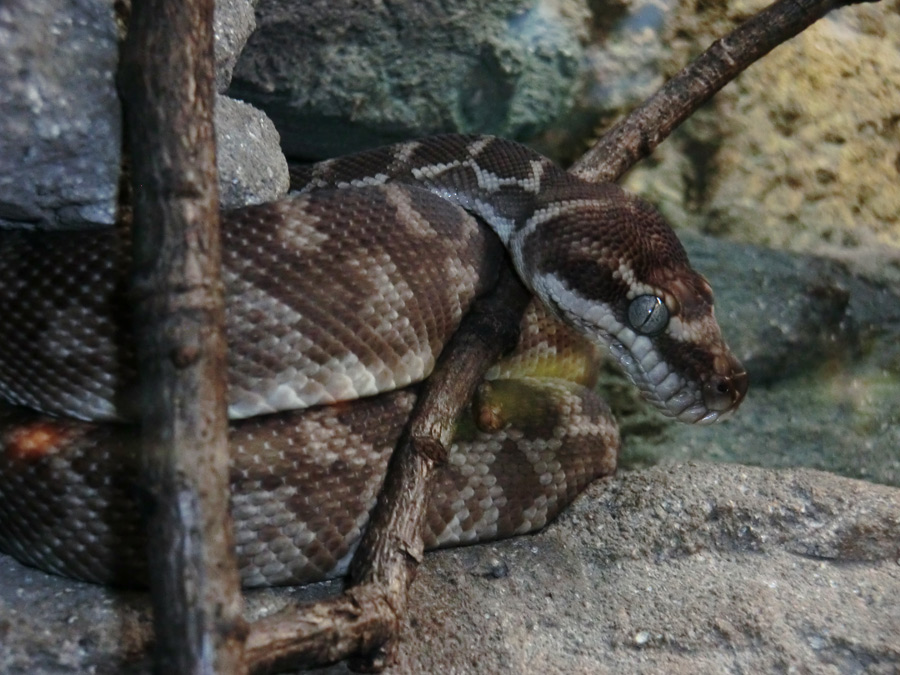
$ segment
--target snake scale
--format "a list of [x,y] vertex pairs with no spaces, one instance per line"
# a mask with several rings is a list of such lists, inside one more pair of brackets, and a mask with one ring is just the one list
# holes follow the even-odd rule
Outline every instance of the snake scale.
[[[226,287],[232,502],[242,580],[248,586],[307,582],[344,573],[378,494],[390,455],[415,401],[416,391],[472,303],[491,288],[501,265],[512,264],[534,299],[525,316],[518,350],[490,371],[479,396],[458,421],[449,463],[440,470],[426,518],[425,544],[432,548],[538,530],[594,478],[614,472],[619,446],[617,427],[604,403],[592,392],[599,349],[612,355],[648,400],[665,414],[686,422],[710,423],[736,409],[747,390],[747,374],[728,349],[715,322],[711,287],[691,266],[674,233],[653,208],[614,185],[585,183],[523,146],[491,137],[447,135],[368,151],[294,171],[289,198],[223,213],[223,271]],[[0,502],[0,549],[35,567],[90,581],[138,585],[146,573],[136,486],[135,372],[128,293],[129,236],[123,228],[77,232],[0,231]]]

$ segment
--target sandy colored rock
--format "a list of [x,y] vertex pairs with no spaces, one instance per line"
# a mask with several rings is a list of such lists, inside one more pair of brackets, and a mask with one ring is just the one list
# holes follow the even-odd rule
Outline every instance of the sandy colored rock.
[[[900,607],[890,597],[900,583],[900,491],[810,471],[779,472],[736,466],[689,464],[656,468],[596,485],[544,534],[496,546],[442,553],[430,560],[413,595],[417,610],[405,632],[403,667],[395,672],[499,672],[682,673],[797,672],[892,672],[900,666]],[[499,567],[508,571],[497,579],[489,570]]]
[[[662,206],[668,215],[682,225],[700,222],[707,231],[780,248],[834,252],[841,246],[877,250],[892,246],[894,264],[900,257],[900,56],[900,18],[895,1],[857,5],[834,12],[759,61],[718,94],[707,107],[629,176],[626,184]],[[768,2],[755,0],[748,2],[706,3],[696,12],[694,3],[682,3],[669,13],[659,38],[672,49],[660,68],[669,76],[716,39]]]

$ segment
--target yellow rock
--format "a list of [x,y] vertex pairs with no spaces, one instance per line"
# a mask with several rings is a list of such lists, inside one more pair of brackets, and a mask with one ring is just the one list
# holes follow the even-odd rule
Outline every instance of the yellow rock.
[[[900,14],[887,3],[851,7],[835,12],[763,58],[722,91],[671,141],[661,146],[653,166],[639,167],[629,176],[628,185],[661,202],[666,215],[682,224],[692,224],[739,239],[787,249],[821,251],[842,248],[880,249],[900,258]],[[672,12],[662,40],[671,46],[669,75],[744,18],[768,3],[764,2],[707,3],[707,11],[690,11],[688,6]]]

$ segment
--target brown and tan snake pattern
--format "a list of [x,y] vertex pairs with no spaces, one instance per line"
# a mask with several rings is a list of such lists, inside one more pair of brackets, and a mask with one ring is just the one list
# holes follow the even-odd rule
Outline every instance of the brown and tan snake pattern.
[[[479,398],[459,421],[449,463],[442,469],[426,517],[426,544],[430,548],[538,530],[593,479],[615,470],[619,436],[607,409],[591,390],[598,349],[611,353],[648,400],[666,414],[687,422],[709,423],[736,409],[746,392],[746,374],[721,339],[708,283],[694,271],[674,233],[653,208],[611,184],[587,184],[518,144],[488,137],[440,136],[324,162],[292,176],[298,191],[284,200],[223,213],[223,268],[226,285],[233,507],[242,577],[246,585],[299,583],[343,574],[378,493],[387,463],[422,382],[474,299],[490,289],[499,266],[511,263],[534,296],[516,353],[493,368]],[[145,572],[136,480],[135,377],[127,283],[129,248],[127,231],[99,230],[76,233],[0,231],[0,449],[0,549],[42,569],[94,581],[139,584]]]

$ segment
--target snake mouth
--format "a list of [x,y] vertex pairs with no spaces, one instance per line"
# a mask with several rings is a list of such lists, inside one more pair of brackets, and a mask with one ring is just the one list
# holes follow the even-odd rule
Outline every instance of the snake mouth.
[[[740,404],[746,394],[748,386],[747,373],[738,361],[730,354],[714,359],[712,374],[704,380],[695,381],[685,377],[664,360],[649,338],[642,336],[634,336],[629,347],[620,338],[610,341],[609,350],[623,368],[630,381],[640,390],[642,397],[656,407],[665,415],[686,423],[705,425],[728,418]],[[631,335],[622,336],[627,343]]]

